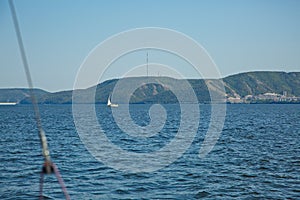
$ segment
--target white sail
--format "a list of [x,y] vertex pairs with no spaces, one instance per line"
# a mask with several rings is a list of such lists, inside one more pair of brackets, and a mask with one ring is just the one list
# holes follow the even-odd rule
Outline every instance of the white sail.
[[110,98],[112,97],[110,96],[108,97],[107,106],[110,107],[118,107],[118,104],[115,104],[111,103]]
[[107,102],[107,106],[110,106],[111,104],[110,97],[109,95]]

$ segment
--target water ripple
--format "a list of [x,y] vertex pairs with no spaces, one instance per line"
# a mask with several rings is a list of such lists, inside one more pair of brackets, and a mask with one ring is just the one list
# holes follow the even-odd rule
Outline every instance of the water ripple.
[[[208,127],[210,114],[210,105],[201,105],[201,121],[198,132],[192,145],[182,157],[167,167],[152,173],[123,173],[110,168],[94,159],[85,148],[77,135],[72,117],[71,105],[43,105],[41,109],[42,120],[49,142],[52,158],[59,168],[72,199],[203,199],[299,199],[300,189],[300,145],[299,141],[300,131],[300,105],[228,105],[225,125],[221,137],[211,153],[201,160],[198,156],[198,152]],[[13,107],[0,107],[0,170],[0,199],[37,199],[39,192],[39,177],[43,160],[41,156],[40,146],[31,106],[20,105]],[[96,108],[102,111],[97,113],[102,125],[108,132],[108,138],[117,145],[124,149],[135,152],[149,152],[158,150],[172,139],[178,130],[178,106],[166,105],[168,117],[165,127],[159,134],[146,140],[133,138],[123,133],[114,122],[108,107],[97,104]],[[45,176],[45,199],[62,199],[63,195],[55,176]],[[131,105],[131,113],[140,124],[149,124],[149,118],[143,113],[147,113],[148,105]]]

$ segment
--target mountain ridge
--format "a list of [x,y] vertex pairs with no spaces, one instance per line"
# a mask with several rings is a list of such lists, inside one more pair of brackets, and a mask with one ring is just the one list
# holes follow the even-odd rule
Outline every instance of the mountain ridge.
[[[242,102],[238,99],[246,99],[250,97],[255,98],[265,94],[276,94],[279,99],[281,94],[286,97],[300,97],[300,72],[266,71],[252,71],[250,72],[245,72],[228,76],[222,79],[225,87],[226,94],[224,94],[228,100],[235,100],[231,102]],[[190,95],[182,87],[184,80],[188,81],[195,93],[199,102],[204,103],[210,101],[210,94],[207,87],[208,83],[217,79],[177,79],[166,77],[149,77],[156,83],[145,83],[136,89],[130,97],[130,103],[176,103],[179,101],[171,90],[170,91],[169,85],[177,85],[176,89],[186,95]],[[118,81],[124,81],[121,83],[131,85],[135,81],[142,83],[148,77],[131,77],[129,78],[115,79],[107,80],[95,86],[78,91],[80,92],[81,97],[76,103],[93,103],[93,101],[86,98],[86,95],[93,94],[90,92],[94,91],[95,96],[94,103],[106,103],[108,97],[112,92]],[[39,104],[68,104],[72,103],[72,97],[73,91],[71,90],[55,92],[51,93],[40,89],[33,89]],[[21,88],[15,88],[11,89],[0,89],[0,102],[18,102],[21,104],[27,104],[31,102],[29,97],[29,89]],[[125,97],[124,90],[115,95],[122,101]],[[259,102],[256,98],[254,102]],[[163,82],[166,84],[159,84]]]

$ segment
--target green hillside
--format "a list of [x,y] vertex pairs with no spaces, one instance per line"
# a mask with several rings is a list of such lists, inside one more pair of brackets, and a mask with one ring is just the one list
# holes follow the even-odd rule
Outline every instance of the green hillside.
[[[129,78],[108,80],[93,87],[76,91],[76,94],[78,94],[77,103],[106,103],[109,96],[114,92],[114,99],[119,103],[126,103],[125,99],[128,98],[130,103],[177,103],[178,101],[174,92],[183,96],[185,101],[189,102],[189,98],[194,94],[186,90],[185,84],[187,83],[185,80],[175,79],[167,77],[133,77]],[[288,73],[284,72],[274,72],[261,71],[257,72],[247,72],[234,75],[223,78],[225,88],[227,97],[236,97],[238,96],[242,98],[248,95],[258,95],[266,93],[270,93],[283,94],[284,92],[290,96],[300,97],[300,72],[292,72]],[[54,93],[50,93],[39,89],[33,89],[39,103],[44,104],[67,104],[72,103],[72,97],[73,91],[63,91]],[[0,102],[19,102],[22,104],[27,104],[31,102],[29,96],[29,89],[0,89]],[[210,96],[207,84],[213,85],[213,80],[193,79],[188,79],[188,83],[192,86],[193,90],[196,95],[199,102],[204,103],[210,101]],[[136,85],[140,86],[134,91],[130,91],[126,89]],[[120,90],[114,91],[116,84],[121,85]],[[90,99],[90,96],[95,94],[95,99]]]
[[263,94],[269,92],[274,93],[281,94],[285,91],[290,95],[300,96],[300,72],[293,72],[289,73],[283,72],[267,72],[261,71],[259,72],[250,72],[229,76],[223,79],[226,85],[226,90],[227,94],[232,95],[234,93],[238,94],[242,97],[249,95],[256,95]]
[[[23,100],[28,98],[30,95],[30,90],[26,88],[13,88],[11,89],[0,89],[0,102],[19,102]],[[39,97],[47,95],[51,95],[51,93],[45,91],[40,89],[34,89],[33,91],[36,96]]]

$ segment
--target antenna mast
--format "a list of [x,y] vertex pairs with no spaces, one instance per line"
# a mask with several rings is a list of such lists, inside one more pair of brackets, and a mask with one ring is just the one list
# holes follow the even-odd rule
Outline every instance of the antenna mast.
[[146,65],[147,69],[146,67],[147,73],[147,78],[149,76],[149,72],[148,63],[148,51],[147,54],[146,60],[147,66]]

